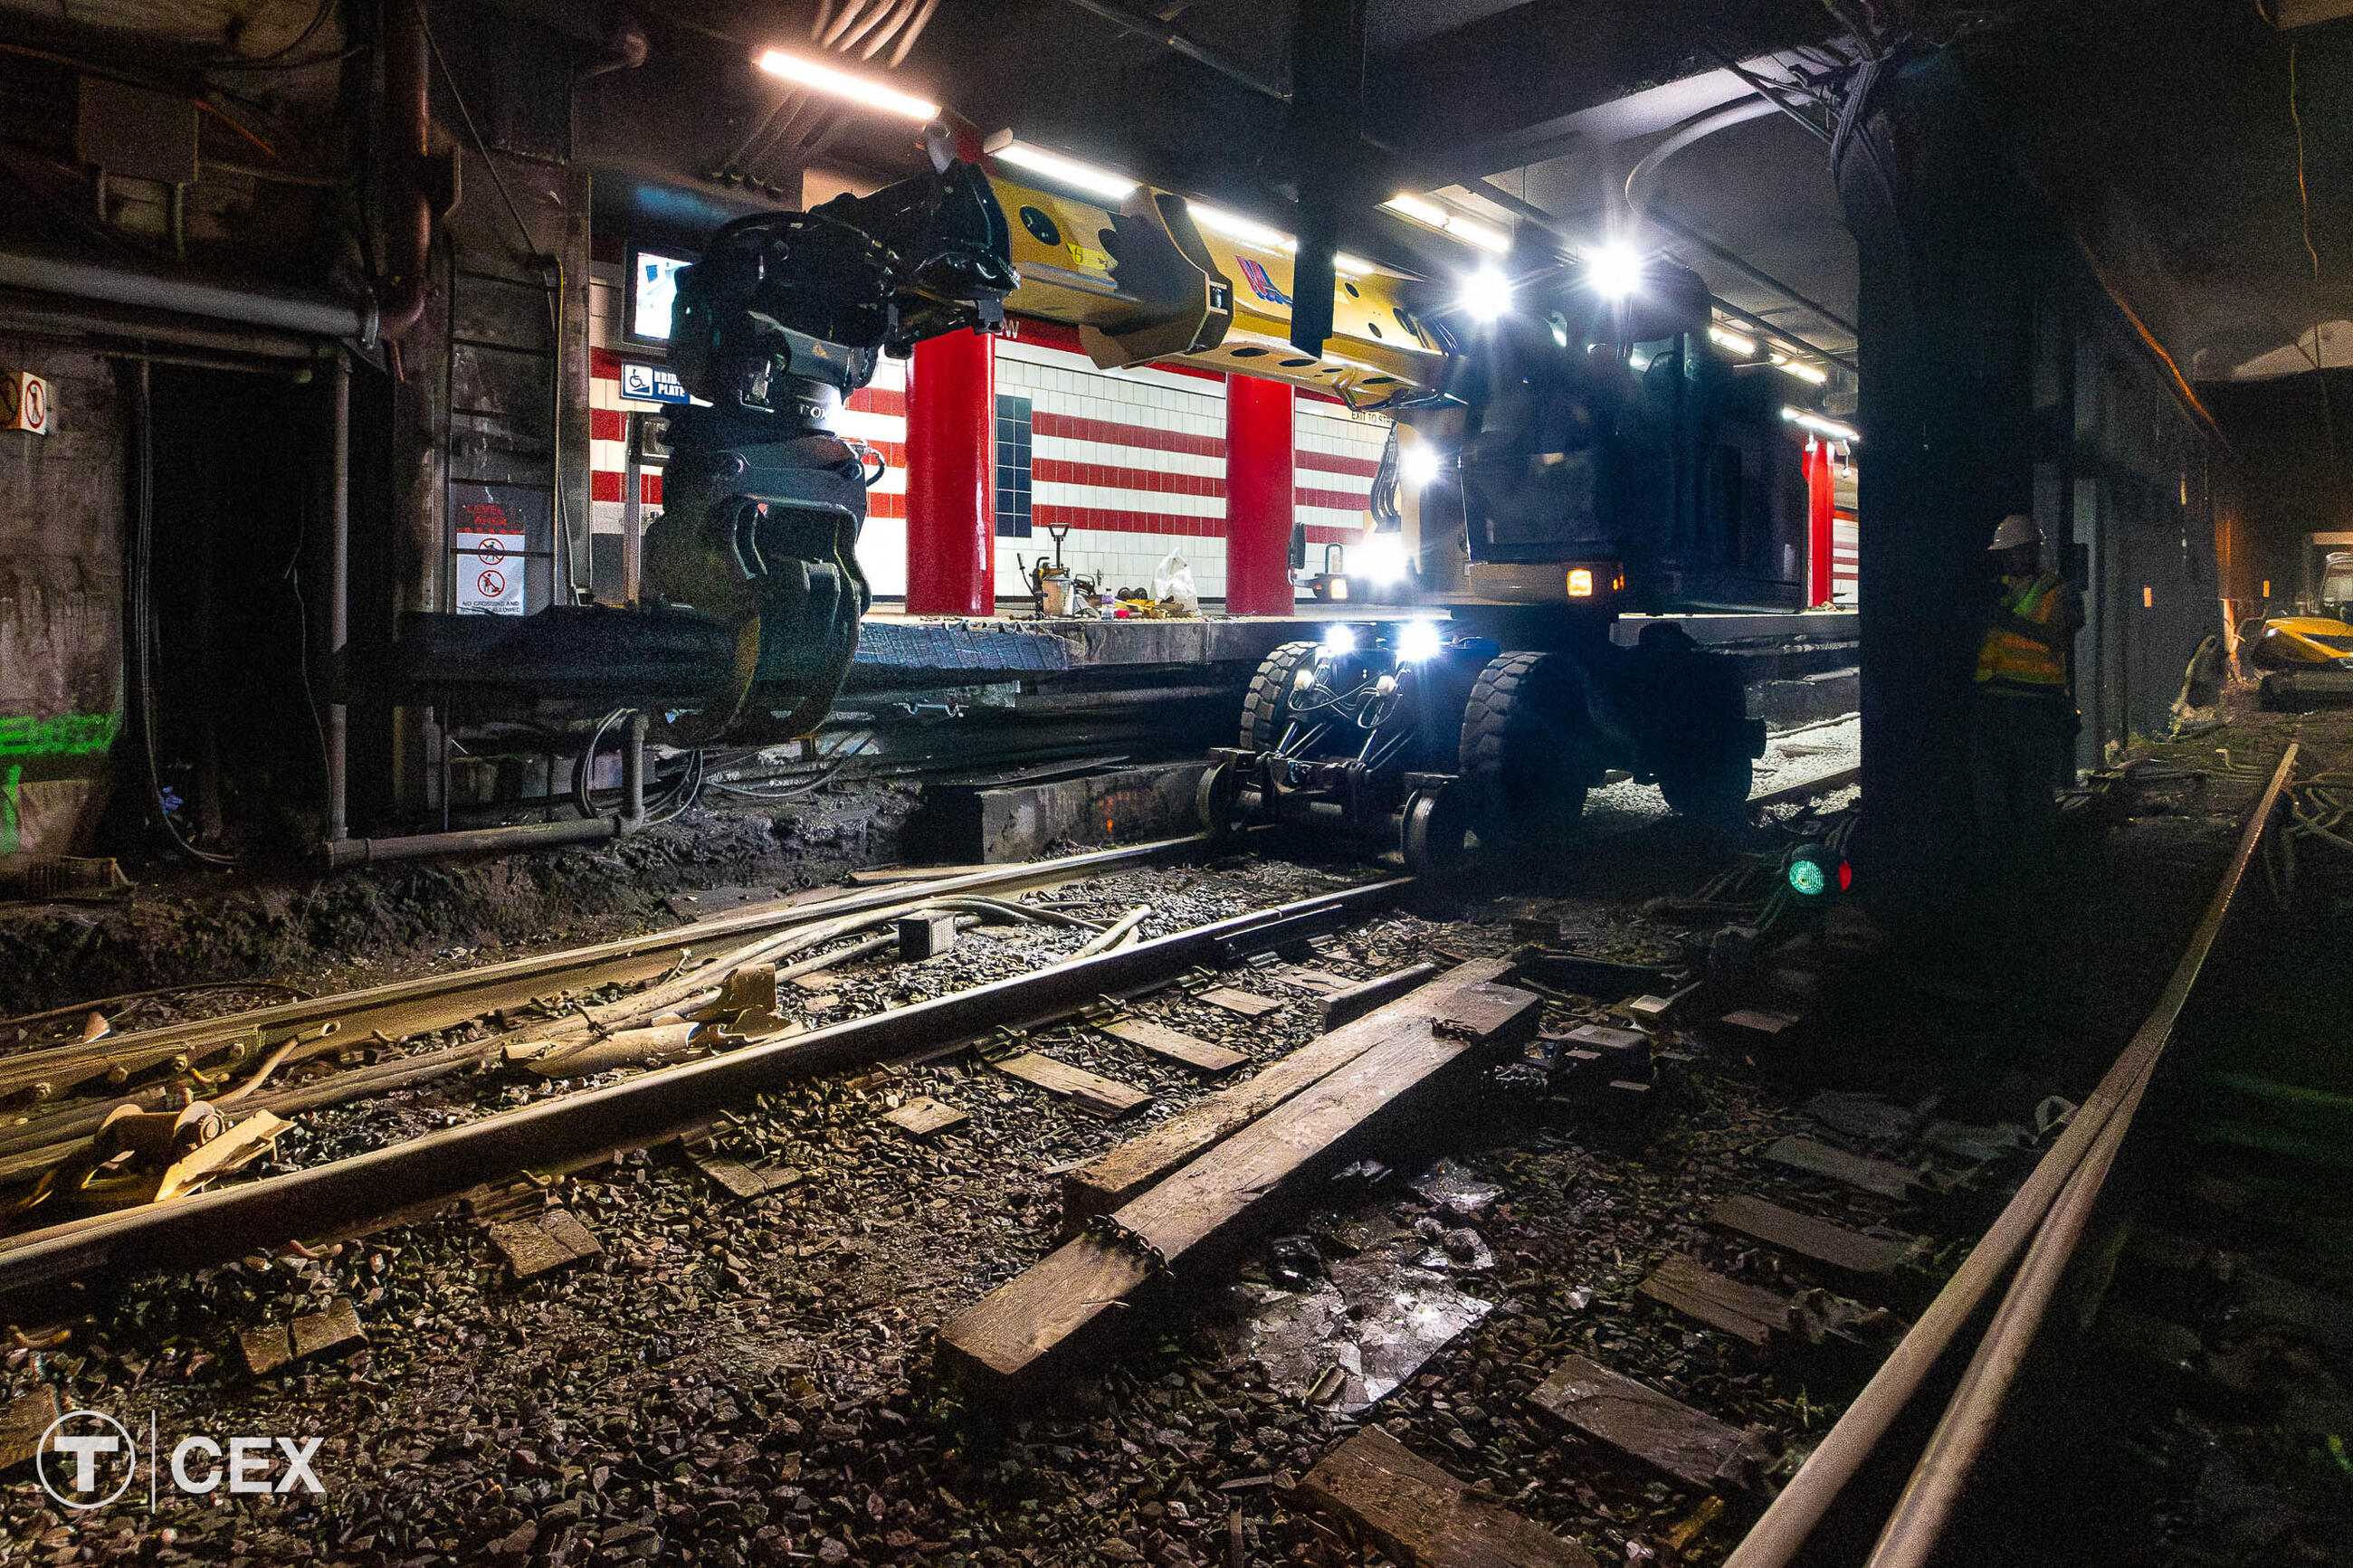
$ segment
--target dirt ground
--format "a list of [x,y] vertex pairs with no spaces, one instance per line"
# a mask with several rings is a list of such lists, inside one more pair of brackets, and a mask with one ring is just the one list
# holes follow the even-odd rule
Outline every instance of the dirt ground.
[[[308,877],[282,871],[171,871],[120,893],[46,903],[0,903],[0,1017],[187,981],[276,980],[318,994],[376,984],[432,969],[591,942],[678,922],[670,895],[738,885],[784,890],[837,881],[846,870],[895,858],[899,826],[914,804],[913,787],[883,785],[870,790],[827,792],[781,808],[699,810],[612,844],[510,855],[381,863]],[[117,1025],[119,1028],[163,1021],[162,1003]],[[251,995],[220,997],[221,1008],[255,1005]],[[169,1016],[201,1016],[207,1004],[194,1001]]]

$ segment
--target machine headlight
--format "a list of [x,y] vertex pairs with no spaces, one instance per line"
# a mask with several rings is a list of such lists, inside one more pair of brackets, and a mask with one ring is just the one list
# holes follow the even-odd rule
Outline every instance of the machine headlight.
[[1375,582],[1387,584],[1402,581],[1408,574],[1409,564],[1404,540],[1399,533],[1376,534],[1363,547],[1366,559],[1365,571]]
[[1436,624],[1425,621],[1415,621],[1400,626],[1395,634],[1394,647],[1399,664],[1418,663],[1436,657],[1443,648],[1443,634]]
[[1484,322],[1496,321],[1512,308],[1514,294],[1513,280],[1499,268],[1484,265],[1463,280],[1458,295],[1458,304],[1464,312],[1474,320]]
[[1354,626],[1345,623],[1335,623],[1326,627],[1320,642],[1324,651],[1335,656],[1344,656],[1355,651],[1357,646],[1357,636]]
[[1440,476],[1440,465],[1438,455],[1429,447],[1418,446],[1402,453],[1398,462],[1398,472],[1402,481],[1417,489],[1425,489]]

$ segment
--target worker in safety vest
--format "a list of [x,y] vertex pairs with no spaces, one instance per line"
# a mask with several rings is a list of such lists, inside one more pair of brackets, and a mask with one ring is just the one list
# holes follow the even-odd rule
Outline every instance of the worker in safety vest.
[[2080,595],[2060,574],[2042,565],[2042,534],[2031,517],[2015,514],[2001,520],[1990,547],[2002,575],[1976,662],[1971,762],[1981,862],[1989,868],[2041,863],[2057,824],[2057,788],[2072,781],[2073,741],[2080,725],[2072,689],[2073,643],[2085,621]]

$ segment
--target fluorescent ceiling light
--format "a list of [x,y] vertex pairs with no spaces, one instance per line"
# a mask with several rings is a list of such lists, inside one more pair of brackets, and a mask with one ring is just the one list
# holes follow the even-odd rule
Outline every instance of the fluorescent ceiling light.
[[989,151],[994,157],[1074,189],[1114,202],[1123,202],[1138,188],[1138,182],[1094,165],[1012,139]]
[[1713,342],[1733,353],[1745,356],[1754,354],[1757,345],[1754,340],[1718,325],[1711,324],[1708,335]]
[[1451,216],[1446,210],[1425,199],[1409,193],[1400,193],[1380,205],[1402,216],[1442,231],[1447,227]]
[[1450,235],[1462,239],[1476,247],[1496,254],[1505,254],[1511,249],[1511,237],[1504,230],[1476,219],[1458,215],[1451,218],[1446,229]]
[[1777,369],[1795,378],[1815,385],[1826,384],[1828,377],[1827,373],[1816,367],[1793,362],[1786,356],[1777,353],[1772,356],[1772,362]]
[[896,90],[867,78],[849,74],[803,58],[771,49],[757,58],[759,68],[800,86],[868,108],[921,121],[929,121],[939,117],[941,106]]
[[1833,439],[1860,444],[1859,433],[1850,426],[1799,409],[1785,405],[1780,411],[1782,419],[1814,433]]
[[1398,215],[1483,249],[1501,254],[1510,250],[1511,238],[1504,230],[1465,215],[1455,213],[1423,197],[1409,193],[1400,193],[1379,205]]
[[1235,239],[1267,249],[1289,252],[1296,250],[1296,241],[1290,236],[1257,220],[1202,203],[1189,201],[1188,208],[1197,224],[1215,230]]

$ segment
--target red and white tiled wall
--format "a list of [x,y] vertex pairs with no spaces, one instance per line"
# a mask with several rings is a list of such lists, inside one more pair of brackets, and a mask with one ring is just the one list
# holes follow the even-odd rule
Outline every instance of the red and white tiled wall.
[[[1029,534],[1008,536],[1008,508],[1001,498],[996,592],[1008,606],[1027,597],[1022,563],[1054,558],[1050,526],[1066,526],[1063,561],[1106,589],[1149,586],[1155,569],[1172,551],[1185,557],[1203,598],[1224,595],[1224,382],[1221,376],[1164,369],[1098,370],[1068,330],[1022,321],[996,348],[999,415],[1010,416],[1022,399],[1029,423]],[[1295,517],[1305,525],[1310,566],[1321,570],[1327,547],[1357,538],[1389,424],[1385,418],[1353,415],[1342,405],[1302,395],[1295,406]],[[853,395],[837,423],[839,433],[875,447],[889,467],[872,491],[860,556],[879,596],[902,596],[906,581],[905,364],[885,358],[871,385]],[[620,290],[599,287],[592,316],[592,528],[617,540],[621,531],[625,408],[659,411],[657,405],[627,403],[619,396],[620,356],[607,349]],[[660,505],[660,475],[648,471],[642,494],[649,517]]]

